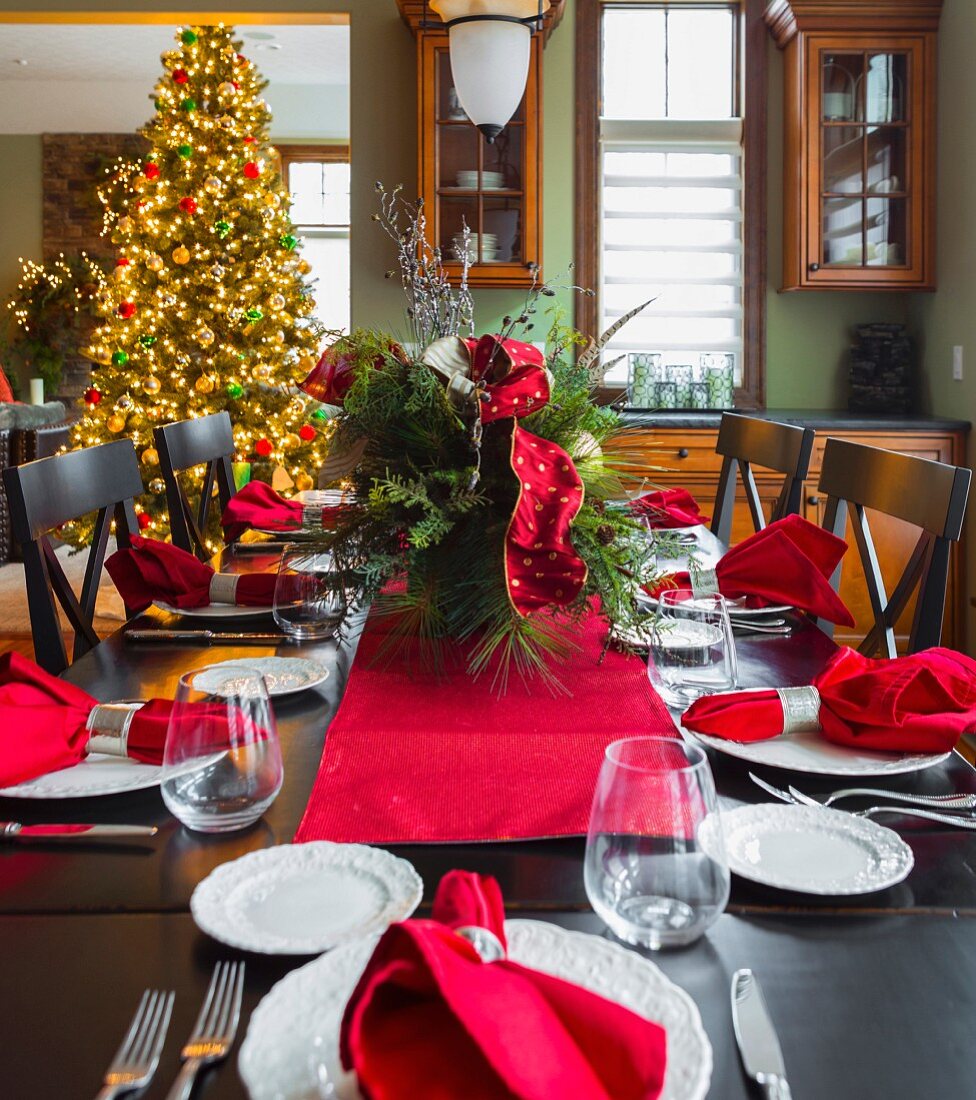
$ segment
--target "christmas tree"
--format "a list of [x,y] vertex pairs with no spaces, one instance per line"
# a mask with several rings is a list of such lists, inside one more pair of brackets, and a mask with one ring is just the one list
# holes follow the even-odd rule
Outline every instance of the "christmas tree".
[[[144,163],[119,163],[98,193],[104,208],[104,230],[116,250],[114,275],[97,297],[101,322],[86,353],[95,365],[85,400],[88,412],[74,431],[73,446],[91,446],[128,435],[136,446],[147,494],[137,504],[140,526],[155,538],[168,533],[164,488],[152,435],[153,425],[227,410],[234,425],[237,460],[251,464],[251,476],[286,487],[310,488],[327,449],[324,410],[296,388],[314,364],[323,330],[314,319],[308,263],[301,258],[289,215],[289,199],[269,137],[270,111],[260,94],[265,84],[227,26],[183,27],[177,34],[178,48],[162,54],[164,71],[155,88],[155,114],[140,132],[151,145]],[[91,521],[81,521],[64,534],[79,546],[90,540]]]

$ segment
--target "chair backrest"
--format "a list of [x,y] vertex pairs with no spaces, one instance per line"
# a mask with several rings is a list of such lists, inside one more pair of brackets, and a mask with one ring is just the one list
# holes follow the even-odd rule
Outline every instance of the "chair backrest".
[[[144,492],[133,441],[126,439],[42,459],[3,471],[13,531],[22,547],[35,658],[47,671],[60,675],[69,665],[55,600],[61,605],[75,633],[72,661],[93,647],[99,640],[93,627],[97,589],[113,521],[118,545],[126,548],[138,530],[133,498]],[[97,515],[80,597],[75,595],[47,534],[66,522],[96,511]]]
[[[896,657],[895,625],[914,591],[919,591],[909,640],[909,653],[940,644],[951,546],[961,536],[972,472],[968,469],[829,437],[825,447],[819,489],[828,496],[823,526],[843,539],[849,516],[864,573],[875,624],[859,647],[862,653]],[[921,529],[919,539],[890,597],[887,593],[866,509],[897,518]],[[841,570],[839,565],[832,579],[835,589],[839,585]],[[829,624],[819,624],[829,632]]]
[[711,527],[712,532],[724,543],[730,543],[732,522],[737,486],[737,474],[740,472],[755,531],[764,529],[766,522],[752,468],[756,465],[783,474],[785,480],[770,517],[770,522],[800,511],[803,482],[807,475],[815,436],[813,429],[724,412],[715,451],[723,457]]
[[[154,429],[154,437],[166,490],[172,540],[175,545],[207,561],[213,553],[207,548],[205,535],[215,482],[222,512],[235,492],[232,465],[234,446],[232,424],[228,413],[224,411],[206,416],[167,424]],[[178,474],[199,464],[206,467],[199,503],[195,515]]]

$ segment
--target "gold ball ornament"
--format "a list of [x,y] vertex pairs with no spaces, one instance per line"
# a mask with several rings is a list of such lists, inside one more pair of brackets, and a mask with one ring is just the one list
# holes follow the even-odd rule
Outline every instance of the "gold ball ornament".
[[226,97],[233,97],[237,90],[234,85],[234,84],[228,81],[224,81],[218,85],[217,91],[219,95]]
[[189,262],[191,255],[190,250],[183,245],[179,245],[172,252],[171,257],[174,263],[178,265],[184,265]]
[[265,380],[269,378],[271,373],[271,368],[266,364],[259,363],[253,367],[252,372],[253,377],[260,380]]
[[276,343],[280,345],[284,344],[286,339],[286,335],[284,331],[280,330],[275,332],[273,338]]
[[215,339],[215,333],[209,328],[205,326],[198,330],[196,337],[197,341],[201,346],[206,347],[212,345]]
[[215,381],[213,377],[209,375],[200,375],[194,384],[195,390],[200,393],[207,394],[213,392],[215,385]]
[[144,464],[149,465],[158,465],[159,457],[157,450],[153,447],[149,447],[142,452],[141,459]]
[[311,267],[307,260],[301,259],[297,266],[299,273],[306,275],[311,272]]
[[282,440],[282,448],[287,451],[295,450],[300,446],[301,442],[300,437],[295,433],[287,433]]
[[274,209],[280,208],[281,204],[281,196],[275,192],[267,192],[265,195],[263,200],[265,205]]
[[312,489],[314,485],[313,479],[305,472],[303,471],[296,476],[295,481],[296,488],[300,491],[306,491]]
[[124,430],[126,422],[124,417],[117,414],[113,414],[106,421],[109,431],[116,433],[122,432]]
[[150,481],[149,486],[150,491],[155,494],[159,494],[165,492],[165,482],[160,478],[155,478]]
[[148,376],[143,383],[143,389],[148,394],[155,394],[159,392],[161,388],[161,382],[156,376]]
[[119,265],[114,268],[113,275],[114,279],[120,282],[125,280],[129,272],[129,265]]
[[215,175],[210,175],[205,180],[203,186],[205,191],[213,196],[222,192],[223,184],[220,178]]
[[151,271],[158,272],[164,267],[164,259],[157,253],[152,253],[147,256],[145,263],[147,268]]
[[268,304],[271,309],[279,311],[285,308],[286,301],[283,295],[279,293],[275,293],[270,296],[268,300]]
[[118,228],[124,233],[130,233],[134,227],[134,220],[128,214],[119,219],[118,224]]

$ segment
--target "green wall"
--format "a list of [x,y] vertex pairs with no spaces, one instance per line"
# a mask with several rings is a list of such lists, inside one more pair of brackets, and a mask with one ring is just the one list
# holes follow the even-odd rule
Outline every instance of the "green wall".
[[[0,269],[0,310],[16,289],[21,270],[19,259],[40,259],[42,246],[41,217],[41,141],[38,135],[0,135]],[[0,326],[6,325],[7,317],[0,315]],[[26,395],[26,388],[22,385],[21,393]]]

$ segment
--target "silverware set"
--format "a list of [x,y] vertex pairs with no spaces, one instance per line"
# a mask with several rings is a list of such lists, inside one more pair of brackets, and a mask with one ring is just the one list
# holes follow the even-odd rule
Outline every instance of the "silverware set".
[[976,830],[976,795],[919,795],[866,788],[851,788],[834,792],[823,800],[814,799],[791,785],[785,790],[776,787],[750,772],[749,777],[758,787],[780,800],[790,804],[824,808],[832,807],[834,802],[851,797],[882,798],[889,804],[882,803],[860,810],[844,811],[856,817],[871,817],[878,814],[896,814],[920,818],[963,829]]
[[[240,1018],[245,967],[244,962],[219,962],[215,967],[208,990],[190,1037],[181,1050],[182,1068],[167,1096],[167,1100],[186,1100],[190,1095],[200,1069],[225,1058],[233,1045]],[[120,1094],[142,1089],[150,1082],[157,1068],[165,1042],[175,998],[175,993],[146,989],[120,1046],[106,1072],[96,1100],[112,1100]]]

